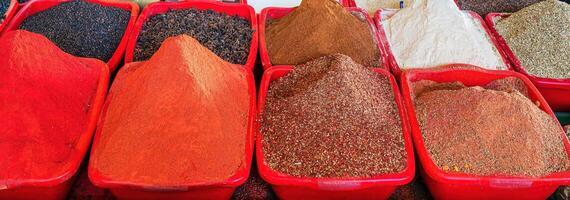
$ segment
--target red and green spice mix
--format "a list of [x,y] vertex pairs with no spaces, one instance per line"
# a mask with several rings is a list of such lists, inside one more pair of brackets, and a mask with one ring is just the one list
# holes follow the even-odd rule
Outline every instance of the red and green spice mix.
[[266,100],[265,110],[262,115],[261,129],[262,137],[262,149],[266,164],[272,169],[296,177],[369,177],[402,171],[406,166],[406,155],[402,125],[390,80],[355,62],[348,56],[336,54],[319,58],[297,66],[287,75],[271,83]]
[[538,102],[531,101],[527,95],[528,92],[521,79],[510,77],[492,82],[485,86],[468,87],[458,82],[448,83],[437,83],[432,81],[424,80],[413,83],[413,97],[416,114],[427,150],[432,159],[437,166],[445,171],[459,172],[478,175],[500,175],[537,177],[568,170],[570,165],[567,152],[561,139],[562,130],[556,121],[549,115],[537,106]]

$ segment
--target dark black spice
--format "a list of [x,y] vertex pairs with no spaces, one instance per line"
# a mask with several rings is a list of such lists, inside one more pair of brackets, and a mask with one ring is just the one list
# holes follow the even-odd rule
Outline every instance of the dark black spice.
[[6,16],[5,15],[7,10],[10,5],[10,0],[0,0],[0,25],[3,22]]
[[30,0],[18,0],[19,3],[22,4],[20,3],[25,3],[29,1]]
[[159,47],[166,38],[183,34],[187,34],[195,38],[202,44],[224,60],[236,64],[245,64],[249,54],[250,44],[254,30],[252,30],[248,21],[238,16],[231,16],[210,10],[186,9],[180,10],[171,10],[165,13],[152,16],[145,22],[138,38],[134,54],[134,61],[140,61],[149,59]]
[[98,4],[80,1],[72,1],[64,3],[42,12],[36,14],[29,17],[21,24],[20,28],[29,31],[41,34],[48,38],[64,51],[73,55],[81,57],[97,58],[106,62],[109,61],[119,44],[125,32],[130,16],[129,11],[114,7],[103,6]]
[[457,0],[462,10],[469,10],[474,11],[484,17],[489,13],[494,12],[508,12],[510,13],[518,11],[523,8],[535,3],[542,1],[543,0],[495,0],[491,1],[487,0]]

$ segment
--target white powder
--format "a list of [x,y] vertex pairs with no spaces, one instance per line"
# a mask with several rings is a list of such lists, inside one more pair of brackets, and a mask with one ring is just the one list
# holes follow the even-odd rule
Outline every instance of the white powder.
[[[377,10],[381,8],[388,9],[399,9],[400,7],[400,0],[355,0],[356,6],[365,10],[369,13],[370,16],[373,16]],[[404,2],[404,7],[408,7],[412,1],[413,0],[403,0]]]
[[422,68],[433,67],[446,64],[459,63],[476,65],[488,69],[507,69],[498,51],[492,43],[489,37],[483,28],[481,23],[477,21],[466,13],[464,13],[458,9],[453,0],[416,0],[410,6],[399,11],[388,19],[382,22],[393,53],[401,69],[414,68]]
[[295,7],[301,4],[301,0],[247,0],[247,4],[253,7],[254,8],[256,13],[261,13],[262,9],[266,8],[267,7]]

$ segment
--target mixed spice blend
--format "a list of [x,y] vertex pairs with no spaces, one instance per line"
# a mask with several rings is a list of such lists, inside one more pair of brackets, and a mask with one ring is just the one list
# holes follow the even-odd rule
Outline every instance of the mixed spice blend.
[[9,7],[11,2],[9,1],[11,0],[0,0],[0,24],[2,24],[5,18],[7,13],[6,13]]

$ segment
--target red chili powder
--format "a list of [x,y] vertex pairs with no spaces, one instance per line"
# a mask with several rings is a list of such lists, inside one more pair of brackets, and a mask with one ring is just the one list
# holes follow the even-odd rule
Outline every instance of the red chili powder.
[[[83,155],[76,155],[80,153],[76,146],[79,136],[87,131],[88,115],[97,88],[101,70],[106,64],[94,59],[78,58],[64,52],[42,35],[25,31],[13,31],[5,34],[0,40],[0,96],[0,173],[0,187],[26,180],[51,179],[62,176],[70,171],[72,166],[80,164]],[[80,159],[72,159],[76,156]]]
[[101,175],[112,180],[156,185],[205,184],[223,181],[235,174],[237,170],[245,166],[245,149],[248,115],[250,107],[250,98],[248,91],[247,73],[240,66],[231,64],[221,59],[194,39],[185,35],[167,39],[156,53],[146,62],[128,64],[119,72],[111,89],[106,103],[108,107],[103,116],[99,142],[95,144],[91,165],[92,169],[98,170]]

